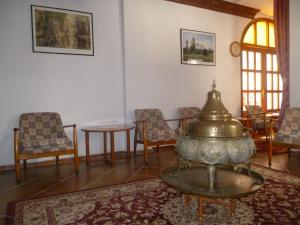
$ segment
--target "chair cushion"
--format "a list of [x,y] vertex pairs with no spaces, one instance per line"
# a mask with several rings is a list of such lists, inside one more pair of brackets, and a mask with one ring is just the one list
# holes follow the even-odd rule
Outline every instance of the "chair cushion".
[[295,144],[300,145],[300,133],[292,133],[294,134],[282,132],[278,132],[275,139],[276,142],[291,144]]
[[[155,128],[151,130],[149,130],[147,131],[146,136],[147,136],[147,140],[152,142],[161,141],[166,141],[173,140],[177,138],[177,134],[176,134],[175,130],[169,129],[162,130],[162,129]],[[139,140],[143,140],[143,136],[142,138],[141,133],[139,133],[139,137],[138,138]]]
[[63,138],[55,138],[38,140],[30,141],[24,141],[21,149],[20,150],[21,152],[26,153],[39,153],[52,152],[70,149],[73,149],[74,147],[72,142],[69,138],[65,137]]

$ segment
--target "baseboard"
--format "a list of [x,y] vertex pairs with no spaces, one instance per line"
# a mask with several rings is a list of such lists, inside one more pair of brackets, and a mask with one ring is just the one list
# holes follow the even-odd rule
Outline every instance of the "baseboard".
[[[56,158],[54,157],[53,159],[37,162],[30,162],[30,160],[27,160],[27,168],[33,168],[44,167],[54,165],[56,164]],[[13,170],[15,169],[15,165],[14,164],[10,165],[0,166],[0,173]],[[59,160],[59,164],[68,164],[73,163],[73,157],[69,157],[71,158],[63,158]],[[91,160],[99,160],[104,159],[103,154],[94,154],[90,155]],[[126,151],[117,151],[119,152],[115,152],[117,158],[119,155],[123,155],[126,154]],[[87,157],[83,156],[79,156],[79,161],[85,161]],[[138,149],[137,154],[142,154],[143,151]],[[22,164],[23,162],[21,159],[21,167],[22,169]]]

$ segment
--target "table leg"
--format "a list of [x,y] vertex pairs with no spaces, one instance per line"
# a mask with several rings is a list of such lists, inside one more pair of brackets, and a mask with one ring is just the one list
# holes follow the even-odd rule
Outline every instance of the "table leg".
[[105,132],[103,132],[103,136],[104,150],[104,160],[107,160],[107,133]]
[[230,214],[231,216],[235,214],[235,207],[236,209],[235,201],[236,200],[232,199],[230,201]]
[[110,145],[111,149],[111,166],[114,167],[115,165],[115,151],[114,147],[115,149],[114,142],[114,133],[112,130],[110,133],[110,141],[111,147]]
[[126,130],[127,144],[127,159],[130,159],[130,130],[128,130],[130,129]]
[[190,205],[191,198],[189,194],[184,194],[185,200],[185,205],[188,206]]
[[199,196],[198,203],[198,211],[199,219],[202,224],[203,220],[204,214],[203,216],[204,208],[204,198],[201,196]]
[[89,132],[87,131],[85,131],[85,137],[86,151],[86,165],[89,166],[90,162],[90,157],[89,142]]

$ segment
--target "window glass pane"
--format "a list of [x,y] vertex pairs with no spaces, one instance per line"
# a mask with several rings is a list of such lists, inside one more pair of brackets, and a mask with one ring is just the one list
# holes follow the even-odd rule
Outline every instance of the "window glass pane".
[[254,25],[251,25],[248,29],[245,36],[243,41],[244,43],[255,44],[254,31]]
[[246,111],[245,105],[248,105],[247,98],[247,93],[243,93],[243,111]]
[[269,47],[275,47],[275,38],[274,25],[273,23],[269,23]]
[[267,23],[263,21],[259,22],[257,22],[257,45],[267,46]]
[[256,53],[256,70],[261,70],[261,53],[257,52]]
[[255,98],[254,93],[249,93],[249,105],[255,105]]
[[256,93],[256,105],[262,106],[261,105],[261,93]]
[[267,54],[267,61],[266,59],[267,63],[267,71],[272,71],[272,58],[271,54]]
[[279,90],[282,91],[283,89],[283,83],[281,75],[279,73]]
[[248,85],[248,78],[247,80],[248,76],[247,78],[247,72],[243,72],[243,74],[242,81],[243,85],[242,89],[244,90],[248,90],[247,83]]
[[278,93],[273,93],[273,109],[278,109]]
[[243,50],[242,53],[242,67],[243,69],[247,69],[247,52]]
[[273,71],[278,71],[277,58],[276,54],[273,54]]
[[256,90],[261,90],[261,73],[256,73],[256,88],[255,86]]
[[270,110],[272,109],[272,94],[271,93],[267,93],[267,109]]
[[268,73],[267,74],[267,90],[272,90],[272,74]]
[[249,69],[253,70],[254,68],[254,52],[248,52],[249,62]]
[[248,79],[249,85],[248,83],[249,87],[249,90],[254,90],[255,82],[254,76],[254,72],[249,72],[249,81]]
[[281,108],[282,98],[282,93],[279,93],[279,110]]
[[278,90],[278,74],[273,74],[273,90]]

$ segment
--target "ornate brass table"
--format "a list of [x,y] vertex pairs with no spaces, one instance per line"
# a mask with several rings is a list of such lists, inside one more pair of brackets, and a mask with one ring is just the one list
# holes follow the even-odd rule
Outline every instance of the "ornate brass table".
[[[217,171],[213,193],[209,188],[209,181],[206,167],[194,167],[187,169],[180,169],[176,166],[165,169],[161,174],[161,177],[163,181],[180,192],[185,194],[186,203],[188,206],[191,196],[197,196],[199,205],[198,209],[200,222],[203,220],[204,203],[207,202],[219,203],[230,207],[231,215],[235,210],[235,199],[246,196],[259,190],[263,186],[264,178],[259,174],[251,170],[251,178],[248,174],[248,170],[239,166],[236,172],[233,167],[220,166]],[[219,199],[228,199],[230,203],[228,203]]]

